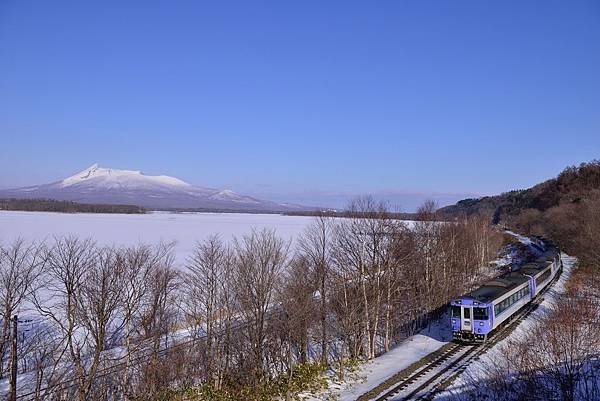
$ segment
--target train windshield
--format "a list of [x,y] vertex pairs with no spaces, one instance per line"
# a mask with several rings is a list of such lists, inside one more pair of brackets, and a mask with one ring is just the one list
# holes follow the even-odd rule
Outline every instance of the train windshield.
[[475,321],[476,320],[488,320],[488,308],[481,308],[475,307],[477,308],[473,308],[473,313]]
[[459,306],[453,306],[451,307],[452,311],[452,317],[459,318],[461,317],[461,307]]

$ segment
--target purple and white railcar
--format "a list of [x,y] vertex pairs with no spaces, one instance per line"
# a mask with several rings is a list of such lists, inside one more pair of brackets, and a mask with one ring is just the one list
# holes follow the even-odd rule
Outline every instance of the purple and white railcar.
[[543,288],[547,286],[561,269],[562,265],[557,251],[552,251],[546,253],[535,262],[523,266],[519,271],[508,273],[483,285],[479,288],[464,296],[451,301],[451,323],[454,339],[458,340],[476,342],[484,342],[490,333],[520,309],[532,300]]

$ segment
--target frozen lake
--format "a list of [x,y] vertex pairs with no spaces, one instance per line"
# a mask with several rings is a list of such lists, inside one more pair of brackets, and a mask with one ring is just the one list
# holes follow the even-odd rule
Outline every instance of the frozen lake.
[[311,223],[313,217],[275,215],[271,214],[198,213],[153,213],[142,215],[110,214],[73,214],[34,212],[0,211],[0,243],[5,244],[19,237],[29,240],[52,240],[52,236],[74,234],[83,238],[90,237],[104,245],[116,245],[155,244],[161,241],[175,241],[176,260],[178,264],[184,263],[186,258],[191,252],[196,242],[204,239],[211,234],[220,234],[224,240],[230,240],[235,236],[239,237],[253,229],[274,229],[281,238],[292,241]]

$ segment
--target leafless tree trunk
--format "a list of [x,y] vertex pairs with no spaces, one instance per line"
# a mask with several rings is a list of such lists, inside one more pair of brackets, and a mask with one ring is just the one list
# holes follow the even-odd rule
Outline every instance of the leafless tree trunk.
[[144,342],[149,343],[150,354],[147,364],[143,366],[140,381],[141,391],[146,392],[146,394],[152,396],[160,389],[167,385],[175,367],[170,365],[168,358],[163,361],[160,356],[161,349],[169,348],[169,334],[173,332],[178,322],[177,320],[179,307],[178,302],[178,291],[180,286],[179,273],[173,266],[173,256],[169,250],[160,260],[160,265],[154,269],[149,277],[148,300],[141,313],[141,338]]
[[86,274],[96,262],[96,248],[93,242],[89,240],[80,240],[74,237],[58,238],[47,254],[48,264],[45,274],[47,282],[45,294],[41,294],[41,299],[36,296],[34,300],[36,307],[43,316],[50,319],[54,324],[64,343],[70,360],[76,367],[75,373],[77,386],[78,397],[81,401],[85,400],[90,383],[85,372],[82,359],[85,355],[89,338],[86,334],[79,317],[79,298]]
[[35,292],[38,278],[46,261],[44,246],[35,244],[26,244],[24,240],[18,239],[6,248],[0,248],[0,318],[2,322],[0,341],[0,378],[2,378],[6,370],[4,363],[10,337],[10,327],[11,319],[23,302]]
[[228,361],[224,361],[223,338],[231,320],[231,312],[229,307],[231,270],[233,254],[218,236],[210,236],[204,242],[198,243],[187,263],[187,272],[184,277],[183,300],[183,307],[189,322],[195,329],[196,335],[205,340],[206,351],[202,358],[206,361],[205,372],[206,376],[218,389]]
[[328,290],[330,274],[332,238],[333,232],[333,223],[330,217],[322,215],[315,218],[313,222],[305,231],[299,241],[299,247],[302,253],[311,263],[314,278],[318,285],[320,301],[320,323],[321,363],[327,364],[328,357],[328,349],[327,345],[329,340],[327,332],[328,296]]
[[253,231],[235,242],[235,261],[233,274],[236,297],[245,325],[244,330],[247,334],[248,344],[251,350],[250,368],[252,372],[252,380],[254,384],[260,383],[266,377],[265,366],[265,348],[268,335],[267,330],[267,320],[272,307],[276,284],[287,263],[288,245],[276,236],[274,231],[265,230],[259,231]]

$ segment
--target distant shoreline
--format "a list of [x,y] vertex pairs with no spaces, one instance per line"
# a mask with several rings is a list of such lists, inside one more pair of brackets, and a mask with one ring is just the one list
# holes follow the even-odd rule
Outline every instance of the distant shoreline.
[[[278,215],[294,217],[316,217],[323,216],[327,217],[344,218],[353,217],[351,213],[347,211],[327,210],[301,211],[259,210],[227,209],[197,208],[190,209],[186,208],[174,208],[158,209],[146,208],[134,205],[89,204],[70,201],[63,201],[48,199],[19,199],[11,198],[9,199],[0,199],[0,211],[43,212],[71,214],[143,214],[159,213],[190,214],[210,213],[219,214],[242,214],[265,215]],[[417,213],[391,213],[391,216],[399,220],[415,220]]]
[[7,211],[45,212],[68,213],[66,214],[85,213],[114,214],[145,214],[148,210],[142,207],[133,205],[88,204],[69,201],[64,201],[49,199],[26,199],[9,198],[5,199],[0,199],[0,211]]

